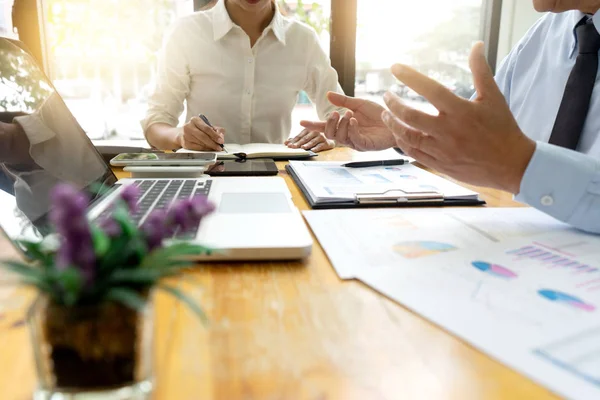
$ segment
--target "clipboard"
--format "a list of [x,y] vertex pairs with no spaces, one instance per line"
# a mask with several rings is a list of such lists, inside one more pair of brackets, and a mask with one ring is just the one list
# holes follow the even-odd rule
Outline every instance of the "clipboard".
[[479,199],[445,199],[442,193],[429,191],[417,192],[406,192],[399,190],[389,190],[383,193],[362,193],[356,194],[355,199],[346,201],[316,202],[310,196],[307,189],[298,176],[292,167],[289,164],[284,167],[302,193],[307,202],[312,209],[329,209],[391,207],[420,207],[443,206],[472,206],[485,205],[486,201]]

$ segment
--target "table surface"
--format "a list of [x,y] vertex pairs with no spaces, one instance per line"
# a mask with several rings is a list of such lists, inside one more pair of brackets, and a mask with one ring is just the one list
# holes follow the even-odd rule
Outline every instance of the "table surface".
[[[552,393],[429,322],[422,317],[380,295],[358,281],[341,281],[318,243],[315,239],[312,255],[303,262],[279,262],[199,265],[181,285],[187,293],[203,305],[211,322],[206,328],[183,306],[163,295],[157,295],[155,307],[155,370],[157,383],[153,399],[371,399],[556,399]],[[32,292],[10,289],[0,283],[0,400],[29,400],[35,387],[34,365],[27,329],[18,322],[32,297]],[[476,188],[491,207],[518,206],[509,194],[489,189]],[[319,160],[362,159],[366,156],[347,149],[336,149],[319,155]],[[308,205],[284,169],[285,163],[278,163],[282,177],[286,180],[298,209],[308,209]],[[0,255],[18,256],[5,239],[0,237]]]

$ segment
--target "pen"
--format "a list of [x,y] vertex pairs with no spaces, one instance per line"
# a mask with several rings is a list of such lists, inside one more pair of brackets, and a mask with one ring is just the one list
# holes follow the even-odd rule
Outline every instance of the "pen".
[[[206,124],[214,130],[215,129],[209,121],[207,117],[203,114],[199,114],[199,118],[203,120]],[[224,144],[219,144],[219,145],[225,152]]]
[[353,168],[359,168],[379,166],[383,166],[402,165],[406,163],[406,159],[395,159],[391,160],[382,160],[374,161],[356,162],[352,162],[341,165],[342,167]]

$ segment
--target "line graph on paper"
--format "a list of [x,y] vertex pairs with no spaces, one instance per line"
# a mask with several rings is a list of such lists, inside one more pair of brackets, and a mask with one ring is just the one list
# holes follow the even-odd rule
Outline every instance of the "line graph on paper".
[[600,388],[600,326],[568,337],[539,348],[534,351],[534,354],[559,367],[587,381]]

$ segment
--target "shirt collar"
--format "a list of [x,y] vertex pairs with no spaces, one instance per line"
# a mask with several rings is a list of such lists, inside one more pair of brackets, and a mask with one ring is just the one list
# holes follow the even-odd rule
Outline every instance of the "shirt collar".
[[[231,19],[227,11],[225,4],[225,0],[219,0],[215,6],[209,11],[212,13],[213,35],[214,40],[217,41],[224,37],[236,25]],[[265,31],[271,30],[275,36],[282,44],[286,45],[286,33],[288,26],[285,19],[281,13],[277,4],[275,1],[275,11],[273,19],[265,29]]]
[[579,11],[574,12],[572,21],[573,31],[573,46],[570,55],[571,58],[576,57],[578,52],[578,42],[576,33],[576,29],[580,21],[585,17],[591,18],[591,22],[587,23],[593,23],[600,34],[600,9],[593,16]]

